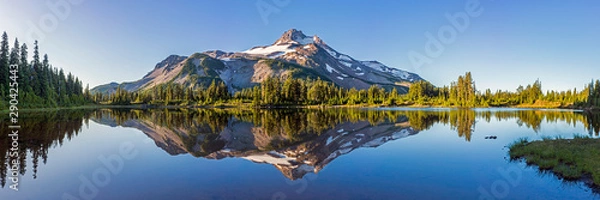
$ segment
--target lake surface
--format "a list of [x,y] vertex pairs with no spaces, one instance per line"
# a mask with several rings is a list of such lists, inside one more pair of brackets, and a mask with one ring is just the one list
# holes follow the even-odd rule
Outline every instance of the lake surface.
[[[171,110],[162,109],[150,110],[120,109],[72,110],[53,112],[27,112],[20,115],[19,153],[17,157],[9,157],[11,141],[7,124],[0,127],[3,134],[0,139],[1,162],[20,161],[18,192],[11,189],[10,170],[7,164],[1,168],[2,185],[0,199],[481,199],[600,199],[599,193],[582,182],[566,182],[518,161],[509,161],[507,145],[520,138],[535,140],[548,136],[570,138],[577,134],[599,138],[600,115],[566,110],[480,109],[475,110],[386,108],[382,109],[314,109],[279,110],[201,109]],[[497,139],[485,139],[495,135]]]

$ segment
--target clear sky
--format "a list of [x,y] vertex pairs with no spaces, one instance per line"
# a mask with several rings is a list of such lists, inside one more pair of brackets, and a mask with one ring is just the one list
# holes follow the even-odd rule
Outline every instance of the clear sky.
[[[40,51],[49,55],[51,63],[75,74],[92,87],[114,81],[120,82],[139,79],[153,68],[156,63],[172,54],[187,55],[208,50],[241,51],[259,45],[271,44],[285,31],[291,28],[301,29],[307,36],[316,34],[335,49],[361,60],[377,60],[389,66],[416,72],[436,85],[446,85],[467,71],[471,71],[479,89],[485,88],[513,90],[519,85],[531,84],[536,78],[542,81],[544,89],[564,90],[576,87],[580,89],[593,78],[600,78],[600,0],[567,1],[561,0],[529,1],[507,0],[460,0],[444,1],[422,0],[379,1],[267,0],[172,1],[68,0],[25,1],[0,0],[0,31],[7,31],[12,44],[15,37],[32,47],[32,38],[44,37],[40,41]],[[446,14],[465,13],[468,2],[479,2],[478,16],[469,16],[469,25],[461,31],[457,31],[453,40],[443,45],[444,50],[438,55],[426,54],[425,49],[428,44],[427,31],[437,38],[439,30],[446,30],[452,23],[446,18]],[[412,51],[431,57],[431,62],[418,67],[411,62],[408,55]]]

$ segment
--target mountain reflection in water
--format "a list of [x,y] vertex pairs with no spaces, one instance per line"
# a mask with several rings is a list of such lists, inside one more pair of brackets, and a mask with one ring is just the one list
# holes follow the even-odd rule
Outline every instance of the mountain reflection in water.
[[[430,128],[437,123],[448,125],[466,142],[472,141],[476,121],[507,120],[515,118],[519,126],[525,126],[538,132],[542,122],[553,123],[560,121],[570,125],[582,124],[592,136],[598,136],[600,128],[600,115],[568,111],[546,110],[475,110],[465,109],[431,110],[423,109],[413,110],[339,109],[275,109],[269,110],[237,109],[179,109],[175,110],[161,109],[140,110],[136,109],[99,109],[97,110],[67,110],[48,112],[26,113],[22,119],[19,154],[16,158],[8,156],[11,139],[4,135],[0,136],[0,142],[7,145],[0,146],[0,162],[5,163],[17,159],[21,162],[19,173],[25,176],[27,169],[25,160],[29,155],[32,159],[32,176],[36,178],[40,160],[45,164],[48,159],[48,149],[58,146],[76,136],[90,120],[102,125],[128,127],[138,129],[154,141],[157,146],[171,155],[188,154],[209,159],[221,159],[231,157],[243,158],[258,163],[268,163],[280,170],[286,177],[293,180],[298,179],[311,172],[316,173],[338,157],[363,147],[377,147],[391,141],[415,135]],[[2,187],[6,186],[7,164],[0,167]],[[8,132],[7,126],[1,126],[0,131]]]

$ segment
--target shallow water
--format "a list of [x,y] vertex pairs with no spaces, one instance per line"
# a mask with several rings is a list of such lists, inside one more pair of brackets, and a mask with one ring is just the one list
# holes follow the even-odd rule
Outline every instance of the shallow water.
[[[27,165],[21,165],[18,192],[11,189],[10,170],[2,168],[3,187],[0,191],[0,199],[477,199],[481,197],[492,199],[600,199],[599,195],[582,182],[565,182],[552,175],[541,173],[534,167],[509,160],[506,146],[520,138],[539,139],[544,136],[560,136],[571,139],[576,133],[598,138],[599,116],[578,111],[511,109],[420,109],[386,108],[378,109],[268,110],[207,109],[193,110],[79,110],[22,114],[18,160]],[[5,134],[0,137],[3,162],[8,162],[10,138]],[[3,133],[8,133],[8,129],[2,126]],[[494,135],[498,139],[484,139]]]

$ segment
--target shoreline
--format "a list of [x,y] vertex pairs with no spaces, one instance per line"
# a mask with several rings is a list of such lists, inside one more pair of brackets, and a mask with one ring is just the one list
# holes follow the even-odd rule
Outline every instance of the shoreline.
[[[268,106],[270,105],[253,106],[247,103],[241,103],[243,104],[236,103],[232,104],[224,103],[223,104],[201,105],[167,105],[145,104],[120,105],[100,104],[91,104],[78,106],[66,107],[40,108],[32,108],[20,109],[19,112],[48,111],[52,111],[76,109],[97,109],[106,108],[141,109],[210,109],[219,108],[223,109],[230,108],[269,109],[316,109],[339,108],[441,108],[464,109],[482,109],[491,108],[510,109],[508,108],[542,110],[546,109],[567,110],[580,110],[586,112],[600,112],[600,108],[596,107],[573,107],[569,106],[565,107],[546,107],[521,105],[513,106],[498,106],[476,107],[441,106],[433,105],[399,105],[395,106],[366,104],[342,105],[278,105]],[[9,113],[8,109],[0,110],[0,113]]]

